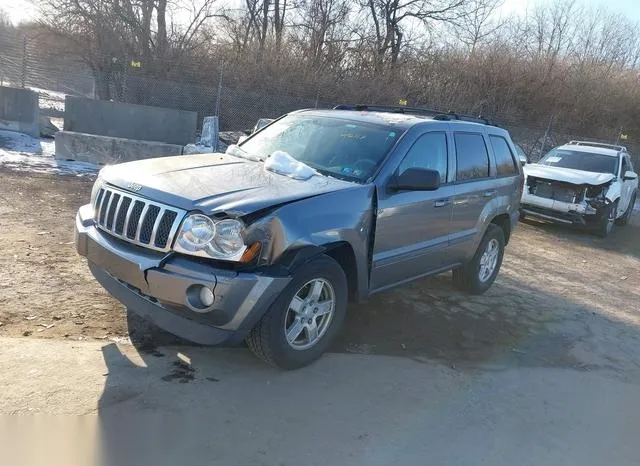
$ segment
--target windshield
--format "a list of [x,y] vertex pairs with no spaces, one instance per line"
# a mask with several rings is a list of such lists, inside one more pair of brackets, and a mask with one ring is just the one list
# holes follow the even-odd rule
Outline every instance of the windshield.
[[573,169],[598,173],[606,173],[617,174],[618,158],[614,156],[564,149],[554,149],[545,155],[539,163],[543,165]]
[[286,152],[295,159],[308,165],[323,174],[349,180],[362,182],[368,179],[375,171],[401,134],[398,129],[349,120],[308,115],[289,115],[274,123],[241,144],[241,148],[253,158],[264,160],[276,151]]

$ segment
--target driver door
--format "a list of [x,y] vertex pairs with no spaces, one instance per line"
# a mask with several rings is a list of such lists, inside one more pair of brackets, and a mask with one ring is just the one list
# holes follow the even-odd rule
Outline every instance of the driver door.
[[372,264],[370,289],[374,292],[430,273],[442,268],[445,264],[451,225],[453,186],[448,180],[449,143],[446,131],[425,133],[418,137],[398,166],[397,173],[401,173],[409,168],[426,168],[439,171],[442,185],[435,191],[392,191],[383,188],[378,191],[378,207]]

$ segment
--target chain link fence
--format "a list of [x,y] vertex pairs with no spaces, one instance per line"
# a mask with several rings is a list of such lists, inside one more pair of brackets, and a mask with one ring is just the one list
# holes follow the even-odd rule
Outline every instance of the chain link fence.
[[[39,93],[41,110],[44,115],[60,118],[64,117],[64,95],[72,95],[98,99],[107,97],[111,100],[135,104],[163,107],[197,112],[199,127],[204,117],[218,115],[221,131],[242,131],[253,127],[259,118],[276,118],[285,113],[302,108],[330,108],[341,103],[361,103],[336,101],[335,95],[345,95],[344,89],[338,89],[339,84],[305,86],[299,83],[271,77],[255,77],[259,85],[252,88],[235,84],[237,76],[225,73],[224,63],[220,63],[213,72],[205,72],[197,63],[168,79],[150,75],[144,64],[134,59],[111,59],[108,69],[98,71],[89,69],[79,61],[63,56],[47,56],[38,49],[37,41],[27,34],[7,36],[6,30],[0,37],[0,84],[34,89]],[[614,134],[583,134],[571,129],[571,122],[561,121],[550,111],[547,126],[534,125],[524,114],[519,116],[495,114],[484,115],[509,130],[515,142],[519,144],[532,161],[536,161],[552,147],[574,140],[586,140],[627,145],[635,165],[640,166],[640,140],[637,135],[625,135],[623,127]],[[381,98],[372,98],[367,104],[398,104],[403,97],[399,95],[397,101]],[[430,106],[428,102],[406,102],[410,106]]]

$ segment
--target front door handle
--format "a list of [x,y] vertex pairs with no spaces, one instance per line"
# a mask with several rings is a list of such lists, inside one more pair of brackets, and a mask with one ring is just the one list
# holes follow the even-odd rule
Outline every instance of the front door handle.
[[485,197],[493,197],[496,193],[498,191],[494,190],[488,190],[483,193],[484,198]]
[[434,203],[434,207],[438,208],[439,207],[443,207],[448,205],[451,204],[451,199],[447,199],[440,199],[435,201]]

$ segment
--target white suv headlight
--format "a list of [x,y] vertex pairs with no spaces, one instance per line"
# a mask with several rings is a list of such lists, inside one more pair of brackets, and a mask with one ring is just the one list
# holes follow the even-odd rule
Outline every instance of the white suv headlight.
[[244,225],[241,221],[234,219],[214,220],[202,214],[191,214],[183,222],[174,247],[175,251],[191,255],[233,261],[239,261],[246,249],[242,236]]

